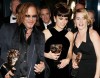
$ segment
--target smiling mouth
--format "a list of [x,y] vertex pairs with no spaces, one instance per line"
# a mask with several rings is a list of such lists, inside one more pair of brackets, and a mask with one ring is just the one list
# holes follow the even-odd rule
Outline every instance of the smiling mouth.
[[79,24],[79,26],[83,26],[83,24]]

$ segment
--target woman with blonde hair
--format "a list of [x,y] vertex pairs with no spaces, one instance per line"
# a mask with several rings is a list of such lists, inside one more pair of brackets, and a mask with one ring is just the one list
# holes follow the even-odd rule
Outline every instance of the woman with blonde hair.
[[[74,78],[99,78],[100,76],[100,52],[99,53],[100,49],[100,38],[98,34],[95,30],[89,28],[88,26],[90,22],[90,19],[89,19],[87,11],[84,9],[79,9],[77,10],[76,11],[74,20],[76,27],[77,25],[78,30],[74,35],[74,43],[73,52],[72,65],[74,69],[77,69],[76,77]],[[78,56],[80,52],[80,58],[79,56],[77,61],[76,57],[77,59],[77,54]]]

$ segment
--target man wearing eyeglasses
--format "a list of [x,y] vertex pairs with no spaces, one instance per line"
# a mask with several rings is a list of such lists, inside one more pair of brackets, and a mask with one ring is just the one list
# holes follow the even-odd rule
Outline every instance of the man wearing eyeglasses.
[[[15,72],[11,72],[12,68],[7,70],[10,70],[5,74],[5,78],[11,78],[11,75],[14,78],[36,78],[36,74],[40,74],[41,72],[45,71],[45,73],[44,78],[48,78],[48,74],[46,74],[48,70],[46,72],[46,69],[48,69],[45,62],[44,55],[44,45],[45,43],[44,34],[36,28],[36,26],[38,23],[38,9],[36,5],[30,2],[25,2],[27,3],[23,3],[18,11],[18,14],[17,23],[9,24],[4,24],[1,29],[0,32],[0,40],[1,54],[1,58],[5,61],[4,63],[3,61],[0,65],[1,68],[6,61],[7,50],[14,48],[12,49],[18,49],[20,51],[20,55],[19,58],[14,67],[15,70],[16,68]],[[2,72],[2,69],[1,70]]]

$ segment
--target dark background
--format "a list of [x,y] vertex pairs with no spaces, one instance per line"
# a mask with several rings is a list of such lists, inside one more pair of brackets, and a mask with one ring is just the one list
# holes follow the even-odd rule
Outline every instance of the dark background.
[[[39,7],[42,1],[43,2],[44,2],[51,7],[52,10],[54,5],[54,4],[58,2],[59,1],[63,1],[67,3],[67,1],[73,1],[80,2],[84,3],[87,9],[94,10],[95,14],[96,23],[99,28],[100,24],[99,22],[100,20],[100,9],[98,9],[98,6],[100,8],[100,0],[20,0],[23,2],[21,3],[29,1],[29,2],[32,1],[30,2],[35,2]],[[10,3],[10,0],[0,0],[0,20],[2,18],[10,15],[10,11],[9,7]]]

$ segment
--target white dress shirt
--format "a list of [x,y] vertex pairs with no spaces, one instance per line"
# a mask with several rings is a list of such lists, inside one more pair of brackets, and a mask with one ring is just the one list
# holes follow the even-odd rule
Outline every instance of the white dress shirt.
[[44,23],[45,29],[47,29],[47,26],[52,23],[51,21],[47,24],[48,23]]
[[12,18],[16,18],[16,16],[12,14],[11,13],[10,19],[10,23],[16,23],[16,19],[14,19]]

